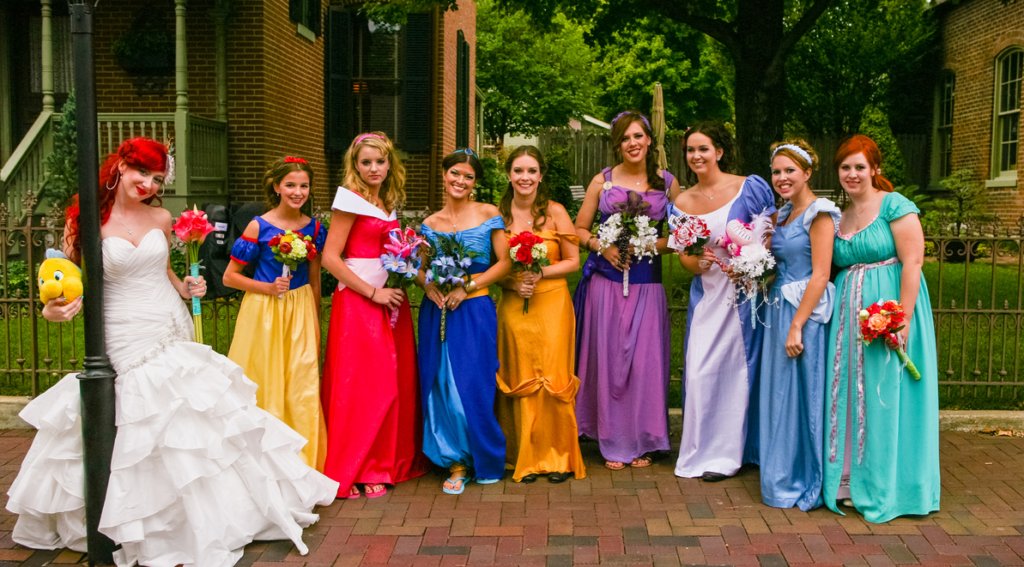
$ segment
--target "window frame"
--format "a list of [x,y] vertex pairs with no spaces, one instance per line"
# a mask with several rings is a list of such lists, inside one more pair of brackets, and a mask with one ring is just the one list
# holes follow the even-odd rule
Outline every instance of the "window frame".
[[[995,58],[994,65],[993,119],[990,167],[990,178],[986,185],[990,187],[1011,187],[1016,186],[1018,176],[1017,171],[1020,166],[1019,159],[1021,136],[1020,122],[1022,113],[1021,95],[1024,90],[1024,48],[1016,45],[1003,51]],[[1017,119],[1016,139],[1012,141],[1004,141],[1003,125],[1007,123],[1006,118],[1014,115]],[[1015,107],[1008,110],[1004,110],[1004,93],[1012,83],[1016,83],[1016,94]],[[1014,145],[1013,164],[1010,169],[1003,169],[1004,146],[1011,143]],[[1011,80],[1006,80],[1004,70],[1005,63],[1010,58],[1017,58],[1016,76]]]
[[946,68],[939,76],[935,94],[935,112],[933,134],[933,166],[932,171],[935,182],[950,175],[953,171],[952,162],[952,155],[954,124],[956,107],[955,95],[956,87],[956,73]]

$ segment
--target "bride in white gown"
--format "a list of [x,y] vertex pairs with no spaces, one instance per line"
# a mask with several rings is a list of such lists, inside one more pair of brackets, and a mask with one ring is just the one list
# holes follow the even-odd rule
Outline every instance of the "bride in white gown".
[[[256,385],[244,376],[241,368],[207,346],[193,342],[193,326],[182,298],[205,295],[205,281],[188,278],[181,282],[169,268],[170,213],[150,204],[165,180],[167,157],[162,145],[144,138],[126,141],[104,165],[101,174],[101,210],[103,214],[104,315],[107,352],[116,372],[116,435],[109,483],[99,530],[121,546],[114,556],[118,566],[232,566],[240,559],[245,545],[254,540],[290,539],[303,555],[302,529],[319,520],[312,508],[332,503],[339,485],[303,463],[298,454],[307,440],[256,405]],[[30,403],[20,416],[39,430],[9,492],[8,510],[19,515],[12,537],[18,543],[36,549],[68,548],[85,552],[85,521],[79,383],[72,373]],[[47,304],[43,316],[52,321],[70,320],[81,308],[81,298],[65,305]],[[78,257],[77,206],[69,210],[66,248],[73,260]]]

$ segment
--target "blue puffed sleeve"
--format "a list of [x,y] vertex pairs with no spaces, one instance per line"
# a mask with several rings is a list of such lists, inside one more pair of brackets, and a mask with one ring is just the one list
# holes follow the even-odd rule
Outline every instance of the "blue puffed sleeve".
[[814,221],[820,213],[828,213],[833,221],[834,230],[837,230],[841,219],[841,212],[834,202],[825,198],[818,198],[809,205],[802,220],[805,230],[809,231]]
[[245,266],[259,258],[259,242],[250,240],[243,236],[235,241],[231,254],[231,259]]
[[770,215],[777,212],[775,195],[770,185],[764,179],[757,175],[751,175],[747,177],[748,187],[752,194],[752,202],[756,209],[752,213],[759,213],[763,211],[766,214]]
[[485,227],[490,230],[500,229],[504,229],[506,228],[504,224],[503,219],[500,215],[488,219],[481,225]]
[[322,252],[326,241],[327,232],[319,221],[315,221],[314,238],[314,245],[317,251]]

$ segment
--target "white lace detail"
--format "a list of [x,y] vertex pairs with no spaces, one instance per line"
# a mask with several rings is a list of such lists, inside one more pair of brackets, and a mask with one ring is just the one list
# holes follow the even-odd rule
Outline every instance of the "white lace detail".
[[171,326],[170,333],[161,340],[140,359],[122,369],[118,370],[118,374],[125,374],[151,362],[163,355],[167,349],[176,344],[183,342],[192,342],[194,339],[190,328],[176,321]]

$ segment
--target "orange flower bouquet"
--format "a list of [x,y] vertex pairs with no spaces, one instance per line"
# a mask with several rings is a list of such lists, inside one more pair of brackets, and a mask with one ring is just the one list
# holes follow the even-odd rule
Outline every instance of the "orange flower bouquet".
[[889,347],[895,351],[914,379],[921,380],[921,374],[907,355],[901,337],[897,334],[904,328],[905,312],[900,302],[892,300],[875,303],[860,311],[858,315],[860,322],[861,340],[868,345],[875,339],[883,339]]
[[[205,213],[194,207],[192,211],[185,210],[175,222],[172,228],[179,239],[186,243],[188,260],[190,264],[190,275],[194,278],[199,278],[199,247],[209,233],[214,231],[214,227],[209,222]],[[192,311],[196,342],[203,343],[200,298],[192,296]]]

